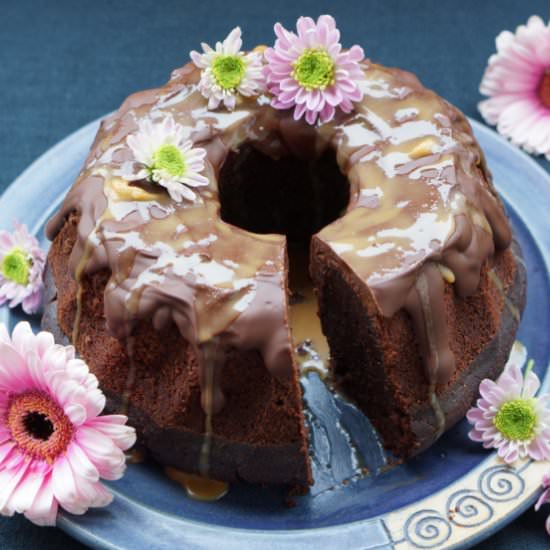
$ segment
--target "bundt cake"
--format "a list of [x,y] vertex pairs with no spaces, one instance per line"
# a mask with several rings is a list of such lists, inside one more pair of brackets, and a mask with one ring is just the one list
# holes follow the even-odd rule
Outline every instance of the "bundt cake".
[[[322,328],[330,346],[332,382],[358,405],[377,428],[386,447],[404,459],[426,448],[463,415],[476,397],[480,379],[499,375],[513,342],[525,295],[525,275],[506,215],[494,189],[484,158],[464,115],[406,72],[361,60],[360,100],[350,109],[313,124],[286,109],[272,108],[270,93],[242,94],[229,111],[203,96],[200,66],[190,63],[175,71],[164,87],[132,95],[102,124],[80,175],[46,231],[53,242],[49,254],[49,304],[42,322],[70,339],[100,381],[113,409],[126,412],[142,443],[161,464],[220,480],[307,486],[311,478],[298,363],[289,325],[288,242],[309,247],[309,270],[317,298]],[[204,182],[197,180],[183,200],[156,183],[152,171],[131,182],[120,174],[122,165],[135,163],[130,145],[145,123],[151,129],[168,123],[195,146],[204,149]]]

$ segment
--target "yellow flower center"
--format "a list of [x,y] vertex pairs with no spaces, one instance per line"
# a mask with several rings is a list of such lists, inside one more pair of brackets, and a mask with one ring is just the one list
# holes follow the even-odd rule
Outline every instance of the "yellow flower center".
[[294,69],[291,76],[303,87],[308,90],[317,89],[323,89],[335,82],[335,63],[326,50],[319,48],[312,48],[305,50],[299,58],[293,63]]

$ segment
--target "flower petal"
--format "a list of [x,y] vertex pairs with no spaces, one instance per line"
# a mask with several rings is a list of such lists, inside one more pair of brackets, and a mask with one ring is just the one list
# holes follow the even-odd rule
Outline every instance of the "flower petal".
[[88,508],[87,503],[81,501],[76,487],[75,477],[67,457],[61,457],[56,462],[53,468],[52,475],[52,485],[53,493],[60,506],[71,513],[80,514]]
[[86,426],[82,426],[78,431],[76,435],[76,440],[83,451],[98,470],[102,478],[110,480],[114,480],[118,479],[123,475],[125,468],[125,458],[123,453],[113,442],[110,438],[92,427]]
[[27,370],[27,366],[25,361],[12,345],[0,342],[0,388],[9,391],[20,391],[24,389],[32,388],[32,383]]
[[0,496],[0,514],[12,516],[15,510],[6,506],[12,496],[20,482],[24,478],[29,466],[29,462],[22,462],[17,469],[5,469],[0,471],[0,485],[1,489]]
[[76,442],[72,442],[67,451],[67,459],[71,466],[72,471],[91,482],[95,482],[99,480],[99,473],[97,469],[82,449]]
[[18,485],[16,490],[12,494],[7,506],[16,512],[23,513],[30,509],[42,485],[44,477],[41,473],[30,471],[28,471]]
[[42,526],[55,526],[58,508],[58,504],[54,497],[52,487],[51,474],[48,474],[44,479],[41,487],[37,494],[33,503],[29,509],[24,513],[25,517],[37,525]]
[[129,426],[125,425],[127,418],[122,415],[107,415],[93,419],[87,424],[91,427],[110,438],[121,450],[127,450],[135,444],[136,440],[136,434],[135,429]]
[[540,387],[540,381],[536,374],[532,371],[527,374],[524,380],[523,385],[523,396],[526,398],[530,398],[535,396]]

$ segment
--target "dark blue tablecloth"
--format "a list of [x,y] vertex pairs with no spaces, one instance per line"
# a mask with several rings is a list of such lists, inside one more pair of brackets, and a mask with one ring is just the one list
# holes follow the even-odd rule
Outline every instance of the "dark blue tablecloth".
[[[273,42],[272,24],[277,20],[292,26],[298,15],[331,13],[336,16],[346,46],[357,42],[364,46],[367,56],[382,63],[412,70],[422,81],[463,110],[466,114],[477,119],[478,86],[487,58],[494,50],[494,37],[503,29],[513,29],[536,12],[546,20],[550,19],[550,0],[409,0],[361,1],[342,0],[338,3],[324,0],[96,0],[0,0],[0,193],[32,161],[59,140],[89,121],[117,107],[130,92],[158,85],[166,81],[171,70],[188,60],[188,52],[203,40],[211,43],[222,38],[236,24],[243,28],[246,46]],[[8,550],[26,548],[54,549],[82,547],[57,529],[39,529],[19,517],[11,519],[0,518],[0,548]],[[545,513],[530,511],[481,546],[484,550],[508,548],[536,550],[550,547],[544,528]],[[550,170],[550,163],[539,159],[542,166]]]

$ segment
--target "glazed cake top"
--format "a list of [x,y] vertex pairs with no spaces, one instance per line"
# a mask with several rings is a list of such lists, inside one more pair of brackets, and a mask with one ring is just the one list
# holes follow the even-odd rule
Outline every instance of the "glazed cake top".
[[[112,274],[105,291],[105,314],[109,330],[118,338],[128,337],[136,320],[150,318],[158,331],[172,321],[200,356],[211,343],[261,351],[268,369],[280,375],[291,372],[290,340],[287,318],[286,248],[284,236],[254,234],[221,221],[217,179],[228,153],[247,143],[274,159],[288,155],[315,160],[328,148],[334,148],[339,168],[350,182],[350,201],[344,214],[317,234],[369,289],[382,315],[390,316],[404,307],[413,319],[430,384],[445,383],[451,377],[455,363],[448,346],[443,309],[444,281],[453,282],[459,296],[468,296],[477,290],[482,265],[496,248],[507,247],[511,239],[509,224],[495,192],[481,152],[462,113],[434,93],[424,88],[413,74],[362,61],[365,78],[360,84],[363,98],[348,115],[340,112],[328,123],[312,125],[294,119],[290,111],[272,109],[269,96],[240,97],[233,111],[208,109],[208,102],[199,91],[200,70],[191,63],[175,71],[166,86],[131,95],[116,113],[104,120],[80,175],[47,230],[49,238],[54,238],[71,212],[79,213],[78,238],[69,262],[76,279],[106,268]],[[145,118],[157,123],[169,115],[184,128],[187,139],[206,150],[205,169],[208,185],[195,188],[195,201],[175,202],[162,187],[145,182],[129,183],[117,175],[119,166],[133,159],[126,140]],[[215,410],[223,406],[222,392],[214,391]]]

